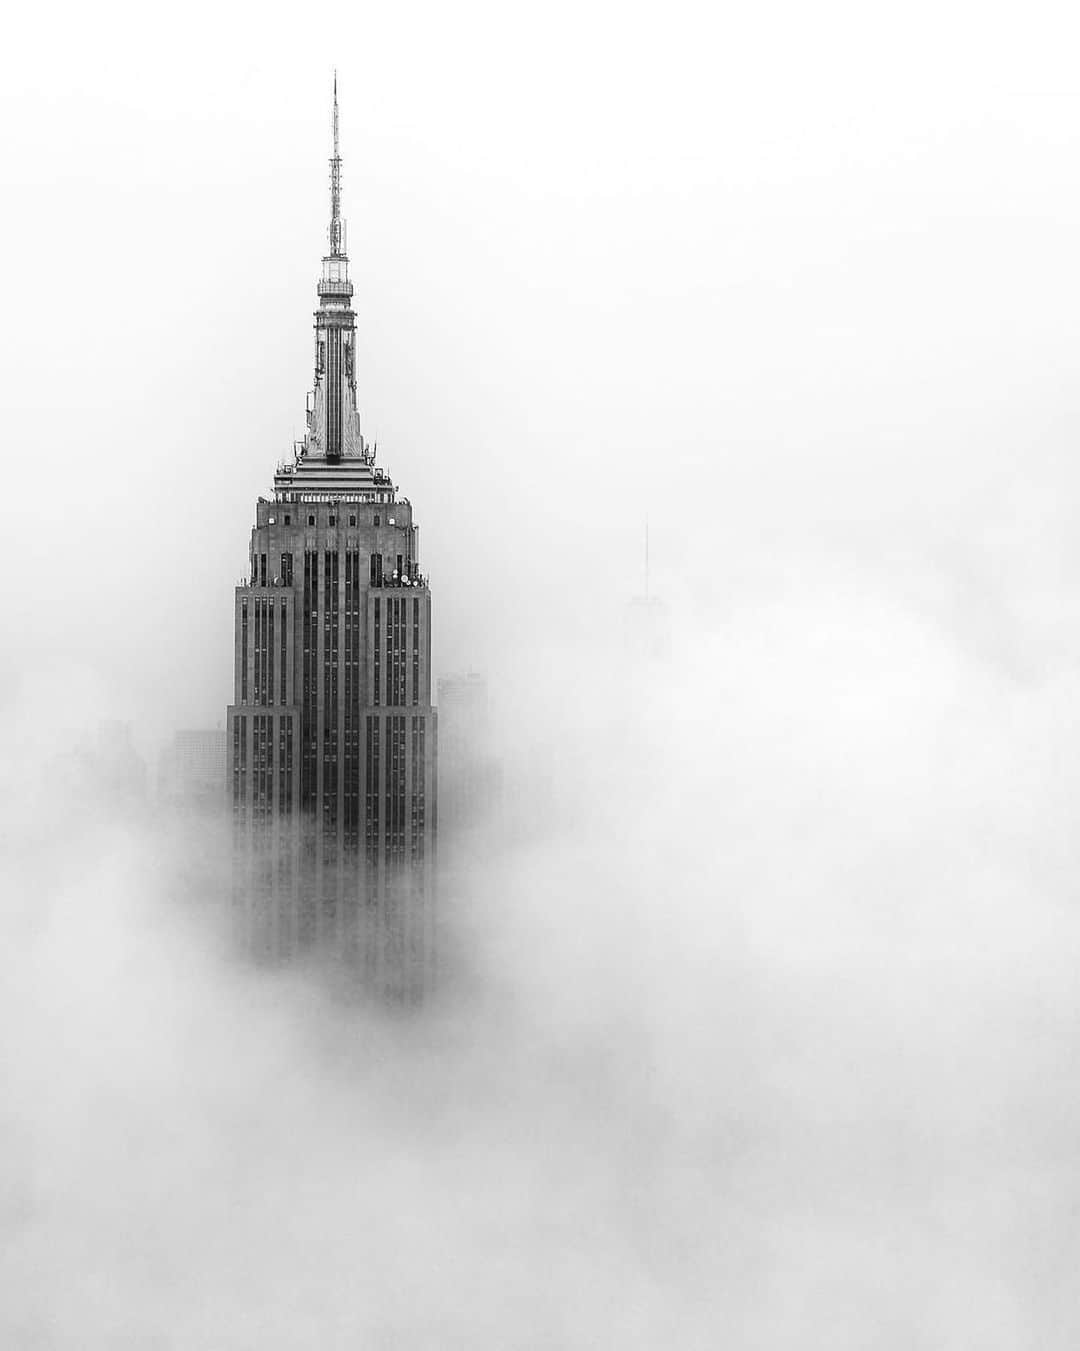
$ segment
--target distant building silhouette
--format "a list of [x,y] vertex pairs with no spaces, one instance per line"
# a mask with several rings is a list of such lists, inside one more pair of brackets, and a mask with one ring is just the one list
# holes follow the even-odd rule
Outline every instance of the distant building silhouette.
[[670,617],[666,603],[651,592],[650,584],[650,558],[649,527],[647,518],[644,529],[644,595],[632,597],[627,610],[627,651],[631,660],[656,660],[669,656],[671,647]]
[[627,645],[631,658],[656,660],[670,655],[671,645],[670,616],[666,603],[657,596],[634,596],[627,606]]
[[235,594],[235,696],[228,710],[228,770],[237,839],[236,916],[242,941],[257,955],[275,960],[317,948],[345,960],[382,991],[414,995],[431,981],[433,959],[433,877],[436,823],[436,715],[430,699],[431,597],[420,567],[412,506],[375,462],[375,449],[361,434],[356,398],[355,323],[341,215],[335,80],[329,247],[323,262],[315,321],[315,376],[302,443],[275,474],[272,499],[259,498],[250,549],[250,574]]
[[103,792],[116,802],[131,798],[145,799],[147,783],[146,763],[135,747],[132,723],[115,720],[106,720],[99,725],[96,746],[90,753],[94,776]]
[[227,735],[223,728],[177,730],[171,743],[161,754],[158,764],[158,805],[167,809],[201,813],[220,812],[225,804],[227,749]]
[[477,673],[440,677],[437,687],[438,693],[440,766],[439,781],[439,809],[440,829],[444,848],[456,854],[472,832],[482,831],[490,825],[491,815],[497,806],[502,782],[501,767],[491,752],[488,692],[486,681]]
[[51,773],[62,786],[69,803],[89,810],[92,814],[120,812],[127,816],[146,807],[147,775],[146,764],[136,747],[131,723],[115,720],[106,720],[99,723],[95,736],[60,754],[52,762]]

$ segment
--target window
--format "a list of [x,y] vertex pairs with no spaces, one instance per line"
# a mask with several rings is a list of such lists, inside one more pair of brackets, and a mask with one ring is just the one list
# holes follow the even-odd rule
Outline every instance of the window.
[[349,516],[349,526],[355,527],[357,523],[357,518],[354,513]]
[[307,523],[310,527],[315,525],[315,515],[309,515]]
[[[287,609],[286,601],[282,600],[280,606],[280,680],[279,684],[280,692],[280,702],[283,704],[287,703]],[[290,557],[290,574],[291,572],[291,554]]]
[[284,525],[291,525],[291,515],[287,513],[284,517]]
[[[420,607],[419,600],[414,599],[412,603],[412,704],[419,705],[420,683]],[[414,766],[414,783],[416,782]],[[414,719],[414,728],[415,730],[416,719]]]
[[380,515],[376,514],[374,517],[374,524],[377,528],[380,524]]
[[380,623],[381,619],[380,606],[380,599],[376,598],[374,602],[374,640],[372,650],[373,665],[372,702],[375,706],[380,703],[380,657],[381,653],[380,638]]
[[336,515],[329,515],[329,526],[336,526]]

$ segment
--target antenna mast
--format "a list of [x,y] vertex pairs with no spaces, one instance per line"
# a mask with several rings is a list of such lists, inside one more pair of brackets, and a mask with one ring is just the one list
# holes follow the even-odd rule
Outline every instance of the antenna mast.
[[329,235],[329,253],[331,257],[342,256],[342,225],[340,211],[341,183],[341,158],[339,152],[339,119],[337,93],[337,75],[335,67],[333,89],[333,153],[330,163],[331,205],[331,215]]

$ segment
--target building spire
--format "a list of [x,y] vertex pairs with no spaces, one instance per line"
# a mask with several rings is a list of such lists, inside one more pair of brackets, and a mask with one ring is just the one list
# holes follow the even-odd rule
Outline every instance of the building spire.
[[343,257],[342,238],[342,225],[340,208],[341,190],[341,158],[339,152],[339,118],[337,94],[337,75],[335,67],[333,85],[333,153],[330,160],[331,214],[329,233],[329,257]]

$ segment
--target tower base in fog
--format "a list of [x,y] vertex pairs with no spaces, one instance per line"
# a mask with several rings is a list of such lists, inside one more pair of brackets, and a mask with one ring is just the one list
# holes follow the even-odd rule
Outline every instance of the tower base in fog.
[[417,1003],[432,990],[436,973],[434,893],[430,869],[403,867],[391,873],[359,863],[344,862],[316,865],[310,848],[305,852],[285,838],[250,847],[239,840],[234,855],[232,935],[239,951],[258,963],[273,966],[312,961],[336,969],[357,992],[396,1002]]
[[412,999],[431,987],[434,965],[433,874],[437,820],[437,716],[431,701],[431,593],[420,566],[418,529],[412,511],[362,433],[356,395],[356,322],[342,226],[335,84],[330,231],[317,292],[314,388],[306,403],[306,433],[274,475],[273,498],[259,497],[250,544],[250,573],[235,591],[234,702],[228,707],[227,770],[235,833],[235,921],[242,949],[270,963],[319,957],[354,974],[367,989]]

